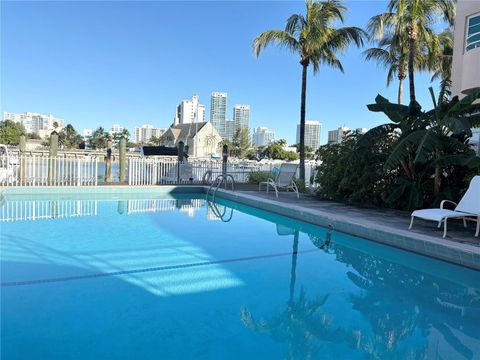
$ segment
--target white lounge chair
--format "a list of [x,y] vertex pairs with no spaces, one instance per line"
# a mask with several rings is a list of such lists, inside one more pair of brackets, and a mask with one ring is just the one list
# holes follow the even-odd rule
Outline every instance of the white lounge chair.
[[270,178],[266,181],[259,183],[259,191],[261,191],[261,186],[266,184],[266,190],[268,194],[270,185],[275,191],[277,199],[278,197],[278,190],[283,189],[288,190],[286,191],[293,190],[297,194],[297,198],[299,198],[299,193],[298,188],[296,184],[293,179],[295,175],[298,168],[298,164],[283,163],[275,179]]
[[[414,218],[417,217],[425,220],[438,221],[438,228],[444,222],[444,230],[443,237],[445,238],[447,231],[447,221],[449,218],[454,219],[463,219],[464,226],[466,227],[466,218],[476,218],[476,231],[475,236],[478,237],[480,230],[480,176],[475,176],[472,180],[468,189],[458,204],[448,200],[443,200],[440,205],[440,209],[428,209],[416,210],[411,215],[411,222],[409,228],[410,230],[412,227]],[[454,210],[443,209],[445,203],[451,203],[456,206]]]

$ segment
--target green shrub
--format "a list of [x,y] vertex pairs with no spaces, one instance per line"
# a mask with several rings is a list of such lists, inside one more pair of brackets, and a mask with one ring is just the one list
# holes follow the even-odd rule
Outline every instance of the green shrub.
[[248,183],[254,184],[258,184],[261,182],[266,181],[270,178],[275,179],[275,175],[272,173],[271,172],[257,171],[258,172],[253,172],[249,173],[248,178]]

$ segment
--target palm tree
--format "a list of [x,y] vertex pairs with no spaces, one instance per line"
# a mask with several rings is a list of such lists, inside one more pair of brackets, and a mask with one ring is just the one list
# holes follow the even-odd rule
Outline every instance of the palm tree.
[[286,23],[285,30],[269,30],[262,33],[255,38],[253,44],[254,53],[257,57],[268,45],[273,44],[283,47],[300,56],[300,63],[302,67],[302,78],[300,120],[300,179],[305,181],[305,120],[307,73],[308,66],[312,64],[314,73],[318,72],[321,64],[336,68],[343,72],[343,67],[336,54],[345,51],[352,42],[359,46],[363,46],[363,40],[366,34],[362,29],[355,27],[334,28],[332,24],[339,20],[343,24],[346,8],[339,0],[330,0],[322,1],[306,0],[306,15],[296,14],[289,17]]
[[415,60],[418,50],[430,44],[435,34],[433,27],[440,19],[446,21],[451,25],[453,25],[455,11],[454,0],[390,0],[387,8],[387,12],[373,17],[370,21],[370,25],[378,39],[385,37],[385,35],[400,39],[404,39],[403,44],[408,50],[408,71],[410,95],[410,102],[416,101],[414,80],[415,64]]
[[391,38],[383,38],[378,43],[378,47],[374,47],[366,50],[364,54],[366,60],[376,60],[381,65],[388,69],[387,74],[387,86],[389,86],[395,77],[399,80],[398,95],[398,104],[402,104],[403,90],[403,82],[406,78],[407,74],[407,58],[408,54],[405,47],[402,43],[397,46],[393,42]]
[[440,80],[440,91],[438,101],[440,103],[444,103],[448,101],[451,94],[450,90],[451,86],[451,74],[453,55],[453,29],[451,28],[445,30],[434,38],[429,50],[429,68],[433,73],[431,81]]

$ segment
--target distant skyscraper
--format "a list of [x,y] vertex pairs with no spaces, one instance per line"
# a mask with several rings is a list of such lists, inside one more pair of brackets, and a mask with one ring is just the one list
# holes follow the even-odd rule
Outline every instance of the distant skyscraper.
[[50,114],[49,115],[45,115],[38,113],[27,112],[21,113],[15,113],[3,112],[3,120],[10,120],[14,122],[19,123],[23,125],[27,133],[36,133],[42,137],[49,135],[53,130],[60,131],[64,126],[64,120],[57,118]]
[[[320,146],[321,122],[312,120],[307,120],[305,123],[305,146],[310,147],[315,152]],[[300,125],[297,125],[297,135],[296,140],[298,145],[300,142]]]
[[199,98],[197,95],[193,95],[191,99],[184,100],[177,106],[175,119],[174,121],[174,125],[183,124],[193,123],[197,122],[199,123],[205,121],[205,106],[199,103]]
[[240,128],[249,127],[250,110],[250,106],[248,105],[238,105],[238,104],[233,106],[233,120],[235,123],[235,127],[236,129],[240,127]]
[[274,142],[275,140],[275,134],[273,130],[270,130],[266,127],[257,127],[254,131],[252,137],[252,143],[254,147],[266,146]]
[[233,141],[233,138],[235,134],[236,130],[236,126],[235,121],[230,120],[226,120],[225,125],[225,137],[223,138],[230,140],[228,141]]
[[151,125],[143,125],[140,127],[135,127],[135,142],[140,143],[148,143],[152,137],[160,138],[165,132],[167,130],[163,128],[155,128]]
[[210,120],[215,128],[218,132],[222,138],[226,138],[226,125],[226,121],[227,97],[227,93],[219,92],[213,92],[211,96],[211,101]]
[[328,144],[340,144],[344,136],[350,129],[344,125],[335,130],[328,131]]

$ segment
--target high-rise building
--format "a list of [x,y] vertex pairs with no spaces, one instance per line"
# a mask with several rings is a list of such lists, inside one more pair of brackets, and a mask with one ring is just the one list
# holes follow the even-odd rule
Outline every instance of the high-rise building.
[[199,103],[199,98],[197,95],[193,95],[191,99],[187,99],[182,101],[176,108],[176,114],[174,122],[174,125],[183,124],[195,123],[196,122],[200,123],[205,121],[205,106]]
[[[320,146],[321,122],[312,120],[307,120],[305,123],[305,146],[311,148],[315,152]],[[296,139],[298,145],[300,142],[300,125],[297,125],[297,134]]]
[[274,142],[275,140],[275,134],[273,130],[270,130],[266,127],[258,127],[254,129],[252,136],[252,143],[254,147],[266,146]]
[[242,128],[246,127],[247,128],[249,127],[250,109],[250,105],[240,105],[238,104],[233,106],[233,120],[235,123],[235,128]]
[[227,118],[226,120],[227,98],[227,93],[219,92],[213,92],[211,96],[211,101],[210,120],[215,128],[218,132],[222,138],[226,138],[226,124]]
[[10,120],[14,122],[19,123],[23,125],[27,133],[37,133],[39,136],[44,137],[50,134],[54,130],[58,131],[62,129],[65,125],[64,120],[59,118],[55,118],[52,114],[45,115],[38,113],[27,112],[19,113],[3,112],[3,120]]
[[225,123],[225,137],[223,138],[230,140],[228,141],[233,141],[234,136],[236,131],[236,125],[235,121],[227,119]]
[[452,65],[452,88],[452,96],[457,96],[462,97],[468,94],[474,89],[480,87],[480,52],[480,1],[458,0],[456,9]]
[[350,129],[344,125],[335,130],[328,131],[328,144],[337,144],[341,143],[342,140],[345,135]]
[[140,143],[148,143],[151,139],[153,137],[159,138],[165,133],[166,129],[162,128],[154,128],[153,125],[143,125],[140,127],[135,127],[135,142]]

